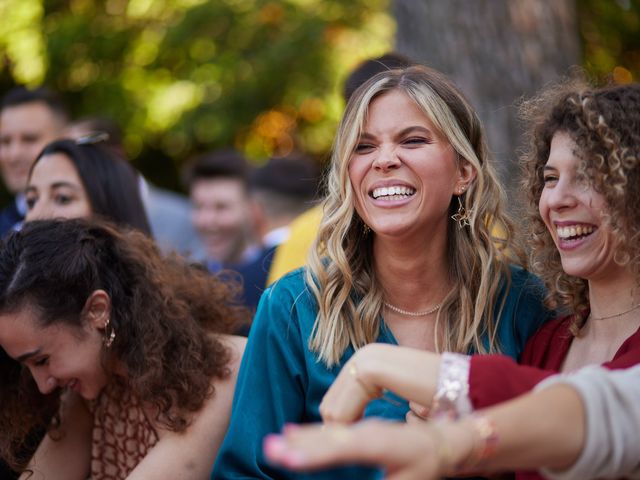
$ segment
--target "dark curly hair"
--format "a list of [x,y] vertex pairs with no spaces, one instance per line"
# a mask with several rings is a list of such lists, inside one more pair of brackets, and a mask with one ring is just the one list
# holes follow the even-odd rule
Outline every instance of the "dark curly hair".
[[[103,350],[103,363],[108,371],[115,360],[124,365],[128,374],[125,384],[137,398],[145,399],[157,409],[157,421],[175,431],[182,431],[189,425],[191,414],[199,410],[207,398],[214,394],[211,379],[228,377],[231,353],[213,333],[231,333],[238,323],[246,319],[247,312],[233,303],[237,286],[219,280],[175,257],[163,258],[154,243],[139,231],[120,231],[110,224],[76,219],[27,222],[21,232],[13,232],[0,243],[0,314],[12,313],[26,307],[35,307],[42,327],[60,323],[79,328],[83,321],[82,311],[88,297],[97,289],[105,290],[111,298],[111,322],[117,335],[111,347]],[[28,459],[15,457],[33,429],[46,428],[54,432],[61,391],[43,397],[27,368],[13,360],[0,348],[0,455],[16,465]],[[112,372],[110,381],[125,381]]]
[[577,171],[578,178],[604,197],[607,205],[606,220],[618,241],[618,249],[614,260],[621,265],[628,265],[636,277],[640,279],[640,169],[640,84],[632,84],[594,88],[577,75],[561,84],[552,86],[535,98],[524,103],[521,110],[523,117],[529,124],[529,145],[522,158],[524,173],[524,184],[528,198],[528,212],[532,253],[531,269],[544,280],[548,290],[549,307],[565,310],[574,315],[572,331],[576,336],[586,320],[589,304],[587,280],[567,275],[563,270],[559,253],[538,211],[538,205],[544,185],[543,169],[549,157],[551,140],[556,132],[566,133],[577,144],[580,161]]

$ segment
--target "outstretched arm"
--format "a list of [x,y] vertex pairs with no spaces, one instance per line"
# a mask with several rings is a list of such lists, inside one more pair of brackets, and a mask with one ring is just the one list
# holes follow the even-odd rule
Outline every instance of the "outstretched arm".
[[471,416],[455,421],[420,424],[392,424],[374,421],[364,421],[351,426],[338,425],[289,427],[280,435],[267,437],[264,445],[266,457],[274,463],[296,470],[310,470],[352,462],[379,465],[387,468],[390,479],[436,478],[465,471],[490,472],[504,470],[544,468],[545,476],[560,480],[621,477],[640,478],[640,435],[636,426],[640,423],[640,408],[637,399],[640,394],[640,365],[627,370],[609,371],[601,367],[589,367],[571,375],[554,377],[539,386],[537,391],[483,411],[480,416]]
[[[455,422],[432,422],[424,424],[401,424],[366,420],[351,426],[339,425],[287,427],[281,435],[267,437],[264,444],[265,454],[270,461],[288,468],[305,471],[352,463],[382,466],[387,470],[388,480],[401,480],[433,478],[459,473],[461,468],[465,471],[494,471],[545,466],[552,468],[565,468],[575,460],[581,449],[584,432],[584,417],[580,397],[572,388],[562,385],[512,401],[484,412],[482,426],[474,415]],[[491,425],[491,431],[487,433],[483,425]]]

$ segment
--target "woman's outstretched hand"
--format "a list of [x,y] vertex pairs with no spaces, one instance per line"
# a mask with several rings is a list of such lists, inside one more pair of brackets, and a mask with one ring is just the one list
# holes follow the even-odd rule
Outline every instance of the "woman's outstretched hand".
[[[455,465],[468,454],[472,447],[470,436],[456,430],[457,426],[453,424],[438,426],[428,423],[413,425],[371,419],[362,421],[350,426],[335,424],[326,425],[286,426],[281,435],[270,435],[265,438],[263,446],[265,456],[272,464],[296,471],[306,471],[352,464],[378,466],[385,469],[387,480],[436,479],[453,471]],[[456,445],[455,452],[448,445]]]

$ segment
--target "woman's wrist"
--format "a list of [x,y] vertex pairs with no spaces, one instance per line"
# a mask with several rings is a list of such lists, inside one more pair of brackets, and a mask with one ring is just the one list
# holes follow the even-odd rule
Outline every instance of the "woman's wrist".
[[492,419],[484,415],[472,414],[454,423],[456,426],[455,431],[466,438],[466,448],[455,458],[454,471],[448,473],[462,474],[475,473],[481,471],[487,467],[487,463],[495,454],[498,447],[499,439],[498,433],[495,425]]
[[447,475],[453,476],[460,472],[461,467],[472,454],[474,447],[473,438],[469,433],[469,426],[458,421],[441,420],[426,423],[426,427],[429,429],[431,438],[433,439],[437,449],[438,467],[439,475]]

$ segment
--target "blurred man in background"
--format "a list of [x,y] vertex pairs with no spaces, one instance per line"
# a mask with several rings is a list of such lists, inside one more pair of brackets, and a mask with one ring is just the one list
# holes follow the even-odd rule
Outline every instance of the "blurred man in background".
[[14,197],[10,204],[0,212],[0,237],[15,225],[23,220],[27,210],[24,193],[30,168],[34,160],[46,144],[62,136],[68,120],[67,110],[61,100],[52,92],[44,87],[33,90],[29,90],[23,87],[16,87],[7,93],[0,104],[0,172],[7,189]]
[[265,165],[253,171],[250,180],[250,194],[256,216],[256,229],[261,245],[261,250],[252,262],[236,267],[244,280],[246,294],[251,303],[256,305],[267,284],[275,250],[279,245],[288,240],[290,223],[302,213],[312,207],[317,194],[319,171],[318,166],[309,158],[301,154],[295,154],[285,157],[271,158]]
[[204,246],[207,259],[207,267],[213,274],[230,265],[241,265],[252,261],[260,254],[260,245],[256,235],[256,218],[249,195],[249,183],[250,167],[245,158],[237,151],[230,149],[224,149],[208,153],[195,158],[188,167],[185,180],[188,186],[192,205],[192,222]]

